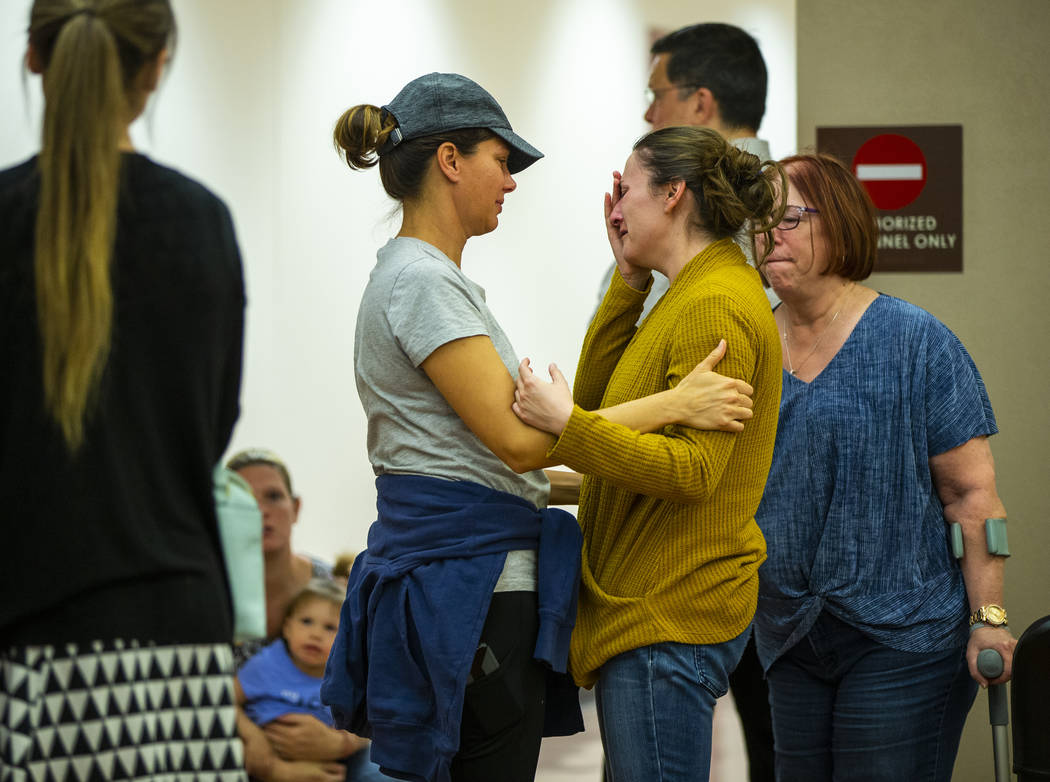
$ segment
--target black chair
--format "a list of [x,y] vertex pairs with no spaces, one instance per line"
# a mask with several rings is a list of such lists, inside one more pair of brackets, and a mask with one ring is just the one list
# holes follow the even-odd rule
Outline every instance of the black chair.
[[1014,759],[1013,770],[1020,782],[1047,782],[1050,778],[1050,616],[1046,616],[1031,624],[1021,636],[1014,652],[1011,686],[1011,710]]

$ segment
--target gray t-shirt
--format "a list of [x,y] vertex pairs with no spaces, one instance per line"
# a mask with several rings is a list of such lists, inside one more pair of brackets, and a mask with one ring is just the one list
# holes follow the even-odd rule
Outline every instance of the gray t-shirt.
[[[468,480],[521,497],[541,508],[546,507],[551,486],[541,470],[518,475],[495,456],[461,420],[419,365],[436,349],[453,340],[478,335],[488,335],[512,377],[517,375],[518,359],[511,344],[487,306],[483,289],[471,280],[441,251],[420,239],[396,236],[380,249],[359,309],[355,339],[355,364],[357,389],[368,419],[367,447],[375,473],[417,474],[452,480]],[[525,584],[508,587],[506,579],[520,562],[529,562],[533,552],[509,557],[499,589],[534,588]],[[535,567],[525,565],[531,582]]]

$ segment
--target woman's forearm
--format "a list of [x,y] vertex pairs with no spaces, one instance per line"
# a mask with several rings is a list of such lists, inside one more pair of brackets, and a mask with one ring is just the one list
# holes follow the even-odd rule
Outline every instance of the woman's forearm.
[[[574,408],[550,455],[576,470],[602,478],[632,491],[678,502],[693,503],[707,501],[718,486],[738,440],[733,433],[744,427],[707,432],[690,426],[665,426],[678,418],[674,403],[668,403],[694,369],[720,354],[721,338],[733,347],[718,368],[735,377],[754,378],[757,361],[752,332],[744,318],[720,295],[696,298],[676,314],[668,334],[667,365],[657,374],[652,364],[633,356],[639,371],[633,374],[626,365],[619,368],[608,395],[618,399],[635,397],[632,407],[595,412]],[[684,379],[675,388],[639,397],[664,377]],[[729,385],[733,395],[739,395],[733,388],[741,382],[707,372]],[[639,433],[643,426],[651,433]]]
[[677,426],[663,433],[643,434],[608,420],[595,412],[587,412],[576,406],[566,428],[552,452],[552,457],[586,475],[593,475],[634,492],[676,502],[693,504],[707,501],[718,487],[736,442],[735,435],[718,432],[708,432]]
[[[655,432],[674,422],[700,430],[739,432],[744,430],[744,422],[753,416],[752,387],[746,382],[718,374],[712,370],[725,355],[727,347],[725,340],[720,340],[717,346],[673,388],[597,410],[604,418],[642,433]],[[526,357],[519,366],[513,410],[525,422],[539,429],[559,436],[569,421],[573,408],[573,399],[564,377],[556,365],[550,365],[551,383],[536,377]]]
[[452,341],[441,346],[422,362],[421,367],[451,407],[464,423],[499,459],[516,472],[521,473],[557,464],[545,456],[555,441],[553,435],[530,426],[518,418],[511,409],[516,384],[487,336],[473,336]]
[[621,278],[619,272],[614,272],[610,286],[586,333],[578,363],[573,390],[574,399],[585,409],[593,410],[599,407],[604,390],[623,352],[636,330],[636,323],[642,311],[649,288],[642,292],[631,289]]
[[627,427],[641,433],[652,433],[677,422],[683,416],[683,410],[676,404],[677,398],[671,389],[595,411],[600,415],[610,421]]
[[[960,561],[970,612],[989,605],[1003,605],[1003,590],[1005,558],[988,551],[985,523],[988,518],[1005,518],[1006,512],[997,494],[993,461],[986,437],[977,437],[955,448],[932,457],[929,461],[934,485],[942,502],[945,521],[949,524],[959,524],[963,534],[963,555]],[[986,626],[972,628],[967,649],[967,661],[971,676],[982,685],[989,683],[977,665],[977,657],[983,649],[995,649],[1003,659],[1003,673],[996,682],[1008,681],[1012,674],[1012,657],[1016,642],[1007,627]]]
[[753,387],[744,381],[720,375],[712,370],[726,354],[727,346],[725,340],[720,340],[718,346],[684,378],[674,388],[599,411],[605,418],[644,433],[657,431],[670,424],[680,424],[701,430],[739,432],[744,430],[744,422],[753,416]]

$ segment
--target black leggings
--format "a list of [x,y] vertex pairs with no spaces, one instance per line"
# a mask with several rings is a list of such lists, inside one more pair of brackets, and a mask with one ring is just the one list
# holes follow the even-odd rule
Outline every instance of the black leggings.
[[479,643],[488,646],[494,655],[484,665],[485,653],[480,654],[475,679],[466,688],[460,738],[460,748],[451,765],[452,782],[528,781],[534,779],[543,729],[546,685],[546,668],[532,658],[538,631],[537,597],[535,592],[499,592],[494,594]]

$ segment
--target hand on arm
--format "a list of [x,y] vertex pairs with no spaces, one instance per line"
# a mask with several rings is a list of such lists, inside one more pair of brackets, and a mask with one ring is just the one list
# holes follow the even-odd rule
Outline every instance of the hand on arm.
[[[234,696],[237,730],[244,746],[244,767],[250,777],[268,782],[343,782],[347,769],[342,764],[329,760],[288,760],[279,756],[267,736],[266,732],[252,721],[243,710],[246,698],[239,681],[234,678]],[[320,727],[335,733],[346,733],[330,729],[314,719]],[[367,742],[349,734],[344,734],[363,745]]]
[[513,412],[525,423],[537,429],[557,435],[561,433],[571,416],[573,405],[571,392],[563,375],[555,364],[550,364],[548,370],[552,380],[548,383],[535,375],[531,368],[529,359],[525,358],[520,362],[512,407]]
[[555,464],[544,456],[555,441],[552,435],[530,426],[518,418],[511,409],[515,383],[488,336],[474,336],[451,341],[434,350],[422,363],[421,367],[462,421],[493,453],[512,469],[520,473]]
[[[963,529],[964,555],[960,561],[971,612],[984,605],[1003,603],[1004,558],[988,553],[985,531],[985,518],[1006,517],[1006,512],[997,494],[993,459],[987,438],[982,436],[930,458],[929,462],[934,485],[942,502],[946,523],[959,523]],[[989,648],[996,649],[1003,657],[1004,673],[991,683],[1004,683],[1011,678],[1013,652],[1016,642],[1007,628],[984,627],[971,632],[967,653],[967,660],[971,676],[984,687],[990,682],[977,671],[976,659],[980,651]]]
[[[752,387],[746,382],[722,376],[712,370],[726,353],[726,344],[724,340],[674,388],[597,411],[603,417],[643,433],[653,432],[673,422],[701,430],[736,432],[744,430],[743,421],[752,418]],[[563,431],[572,413],[573,403],[566,381],[556,365],[550,365],[551,384],[533,374],[527,358],[521,361],[512,409],[524,421],[532,426],[557,435]]]
[[[669,424],[678,424],[705,431],[741,432],[744,428],[744,421],[753,417],[752,386],[744,381],[718,374],[712,370],[726,354],[726,342],[722,339],[714,350],[690,371],[673,389],[597,412],[608,419],[628,426],[643,433],[655,431]],[[660,410],[646,410],[646,400],[660,405]]]
[[367,745],[367,741],[345,731],[329,727],[311,715],[293,713],[284,715],[266,725],[263,731],[273,749],[283,758],[289,760],[302,760],[325,761],[338,760],[348,756]]
[[278,756],[269,742],[262,728],[256,725],[238,708],[237,717],[237,727],[245,748],[245,769],[249,777],[267,782],[343,782],[346,775],[346,768],[343,764],[330,760],[289,760]]
[[339,762],[314,760],[287,760],[277,755],[267,738],[262,728],[252,722],[238,704],[236,715],[238,732],[244,745],[245,769],[249,777],[267,782],[344,782],[347,768]]
[[[576,408],[551,455],[581,472],[594,475],[630,491],[683,503],[707,502],[718,487],[738,441],[736,432],[704,431],[685,426],[664,426],[649,434],[605,417],[606,411],[587,413]],[[660,377],[675,390],[697,365],[718,359],[720,336],[730,346],[719,366],[728,376],[751,378],[757,376],[760,343],[746,309],[741,307],[735,297],[722,292],[707,293],[691,298],[681,312],[676,314],[669,338],[667,366],[661,370]],[[642,387],[637,379],[618,372],[616,392],[621,399],[652,390],[654,378],[650,377]],[[663,391],[636,401],[649,404],[672,391]],[[768,389],[763,405],[769,410],[773,389]],[[774,377],[779,391],[779,373]]]
[[[572,397],[562,374],[552,365],[555,382],[549,384],[535,378],[526,359],[520,367],[517,388],[488,336],[475,336],[452,341],[439,347],[421,363],[422,368],[466,426],[499,458],[518,473],[555,464],[545,456],[556,440],[550,432],[563,430],[572,409]],[[710,370],[721,358],[725,349],[720,346],[678,385],[684,387],[600,411],[611,420],[642,431],[653,431],[680,420],[704,424],[725,431],[739,431],[731,423],[737,418],[750,416],[749,401],[740,395],[750,392],[750,385],[719,376]],[[515,403],[521,410],[513,410],[507,403],[523,392],[532,399],[531,413],[519,418],[525,411],[521,398]]]

